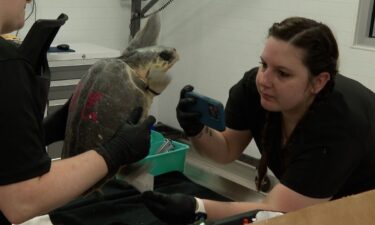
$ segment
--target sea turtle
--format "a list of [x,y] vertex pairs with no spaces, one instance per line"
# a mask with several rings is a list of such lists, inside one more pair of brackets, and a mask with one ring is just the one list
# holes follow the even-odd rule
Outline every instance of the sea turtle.
[[171,79],[166,73],[168,69],[172,67],[179,58],[178,54],[174,48],[156,45],[160,29],[160,19],[158,14],[153,15],[155,16],[150,17],[146,24],[135,36],[130,42],[128,46],[120,57],[115,59],[106,59],[100,60],[91,67],[86,74],[82,77],[73,94],[69,108],[64,144],[61,158],[65,158],[70,157],[91,149],[108,140],[112,137],[117,129],[128,117],[133,109],[140,106],[144,108],[141,120],[147,117],[153,98],[161,93],[167,86]]

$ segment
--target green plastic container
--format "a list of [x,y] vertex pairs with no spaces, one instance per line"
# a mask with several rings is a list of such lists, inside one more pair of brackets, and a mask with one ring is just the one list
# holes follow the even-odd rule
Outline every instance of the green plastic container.
[[172,171],[178,171],[183,172],[184,170],[186,155],[186,151],[188,150],[189,146],[185,144],[174,141],[172,141],[174,147],[167,152],[156,154],[156,153],[160,147],[164,142],[164,136],[156,131],[151,131],[151,146],[149,155],[141,162],[145,163],[149,163],[151,165],[149,173],[155,176],[166,173]]
[[185,144],[174,141],[172,143],[174,147],[167,152],[157,154],[157,152],[161,146],[164,142],[165,138],[162,134],[155,131],[151,131],[151,145],[149,155],[139,163],[144,164],[150,164],[149,173],[155,176],[163,174],[172,171],[178,171],[183,172],[185,164],[186,152],[188,150],[189,146]]

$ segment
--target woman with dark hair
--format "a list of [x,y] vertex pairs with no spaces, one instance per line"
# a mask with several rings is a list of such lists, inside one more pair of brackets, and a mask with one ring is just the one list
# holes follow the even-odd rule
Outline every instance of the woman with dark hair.
[[280,182],[274,186],[262,202],[220,202],[179,194],[165,194],[147,191],[143,195],[147,207],[159,218],[169,223],[176,224],[193,222],[200,213],[206,214],[209,220],[215,220],[244,212],[258,209],[275,211],[288,212],[375,188],[375,97],[374,93],[356,81],[338,74],[338,59],[339,55],[337,43],[330,29],[325,25],[309,19],[298,17],[292,17],[274,25],[270,28],[263,52],[260,57],[260,66],[245,73],[244,77],[230,89],[225,111],[226,115],[226,131],[219,132],[204,126],[199,121],[200,113],[190,113],[186,111],[195,99],[183,97],[185,92],[192,91],[193,86],[186,86],[181,92],[181,96],[177,109],[177,119],[198,152],[220,163],[228,163],[237,160],[253,138],[262,155],[258,171],[258,189],[268,167],[273,172]]

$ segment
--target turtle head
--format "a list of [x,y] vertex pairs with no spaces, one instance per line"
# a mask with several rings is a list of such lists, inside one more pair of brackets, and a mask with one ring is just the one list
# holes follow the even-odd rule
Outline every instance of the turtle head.
[[159,94],[167,87],[171,80],[170,76],[166,72],[179,60],[179,56],[175,48],[168,47],[162,46],[152,46],[148,47],[136,49],[123,56],[122,60],[124,60],[135,72],[136,76],[144,82],[148,88],[158,94]]
[[120,58],[122,60],[133,70],[132,76],[140,79],[145,87],[159,95],[168,85],[171,79],[166,73],[174,64],[179,58],[176,49],[168,47],[157,45],[157,40],[160,33],[160,17],[158,12],[150,17],[144,27],[138,31],[134,38],[130,41],[129,46],[125,49]]

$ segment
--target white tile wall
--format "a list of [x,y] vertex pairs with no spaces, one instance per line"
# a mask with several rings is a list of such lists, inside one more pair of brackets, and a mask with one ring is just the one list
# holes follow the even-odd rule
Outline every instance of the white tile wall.
[[[262,49],[267,30],[274,22],[290,16],[304,16],[321,21],[329,25],[336,35],[339,45],[341,57],[341,65],[340,70],[343,74],[356,79],[365,84],[371,89],[375,91],[375,51],[369,51],[358,49],[352,47],[358,8],[358,0],[176,0],[162,12],[162,35],[159,43],[176,47],[181,56],[180,61],[170,70],[170,74],[174,77],[172,82],[163,94],[156,99],[151,112],[156,115],[159,120],[175,127],[179,127],[175,115],[175,110],[180,89],[187,83],[194,85],[197,91],[226,102],[229,88],[242,77],[243,73],[250,68],[258,65],[259,55]],[[36,0],[38,5],[37,18],[56,18],[61,11],[67,13],[70,18],[68,22],[61,30],[57,38],[57,42],[85,41],[119,49],[126,45],[129,36],[130,0]],[[247,151],[250,155],[258,156],[255,147],[250,147]]]

